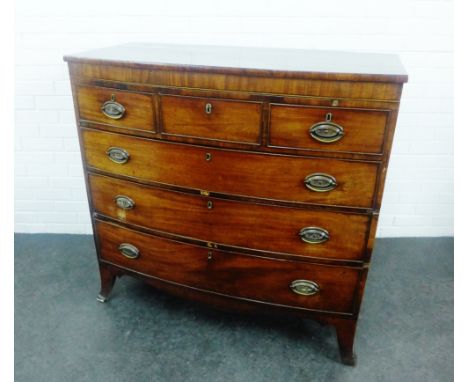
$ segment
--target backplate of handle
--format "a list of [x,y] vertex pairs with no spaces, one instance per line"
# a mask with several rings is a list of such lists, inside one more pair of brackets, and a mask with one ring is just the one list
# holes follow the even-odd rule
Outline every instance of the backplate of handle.
[[314,139],[320,142],[325,143],[330,143],[335,142],[341,139],[344,135],[344,128],[341,126],[331,121],[332,119],[332,113],[327,113],[326,116],[325,121],[320,122],[315,124],[310,127],[309,132],[310,136]]
[[316,244],[323,243],[329,240],[330,236],[328,231],[322,228],[318,227],[305,227],[300,230],[299,235],[302,241],[303,241],[309,244]]
[[124,115],[126,110],[124,106],[121,104],[115,101],[115,95],[113,94],[112,93],[111,100],[107,101],[102,105],[101,110],[104,115],[112,119],[116,120],[121,119]]
[[130,259],[134,259],[138,258],[140,253],[139,252],[138,248],[131,244],[127,243],[124,243],[120,244],[118,249],[122,255]]
[[135,205],[135,203],[130,197],[123,195],[116,195],[114,199],[116,204],[119,208],[126,209],[126,210],[133,209]]
[[316,282],[308,280],[294,280],[290,285],[291,290],[295,293],[300,295],[307,296],[311,296],[317,294],[320,290],[319,286]]
[[337,184],[336,179],[332,176],[328,174],[324,173],[314,173],[305,177],[304,182],[305,186],[312,191],[319,192],[325,192],[330,191],[336,188]]
[[107,155],[109,159],[115,163],[120,164],[122,164],[127,163],[130,157],[129,153],[124,149],[119,147],[109,147],[106,152]]

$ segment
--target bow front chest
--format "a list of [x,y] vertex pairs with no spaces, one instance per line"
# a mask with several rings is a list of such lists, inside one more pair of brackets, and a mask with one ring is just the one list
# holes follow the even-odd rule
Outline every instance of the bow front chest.
[[353,341],[373,246],[402,87],[407,78],[397,56],[319,51],[224,47],[129,44],[64,57],[69,66],[78,130],[101,278],[100,302],[107,300],[117,276],[129,275],[141,278],[160,289],[225,309],[283,312],[317,320],[335,326],[342,362],[354,365]]

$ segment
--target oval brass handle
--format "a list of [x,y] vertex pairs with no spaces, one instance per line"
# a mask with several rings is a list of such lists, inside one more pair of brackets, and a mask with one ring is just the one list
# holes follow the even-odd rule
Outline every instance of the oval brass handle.
[[126,210],[133,209],[135,205],[135,202],[130,198],[124,195],[116,195],[114,199],[118,207]]
[[309,296],[317,294],[320,290],[319,286],[316,282],[307,280],[294,280],[290,285],[291,290],[295,293],[300,295]]
[[115,101],[115,96],[113,93],[111,96],[111,100],[104,103],[101,108],[102,113],[109,118],[117,120],[122,118],[126,111],[125,107],[121,104]]
[[122,164],[127,163],[130,157],[129,153],[125,150],[121,148],[117,147],[111,147],[107,149],[106,154],[107,154],[109,159],[115,163],[120,164]]
[[325,242],[329,240],[330,236],[327,230],[324,229],[319,227],[305,227],[300,230],[299,235],[302,241],[303,241],[309,244],[317,244]]
[[207,103],[205,106],[205,110],[206,114],[211,114],[212,112],[213,107],[211,103]]
[[314,173],[307,176],[304,180],[305,186],[309,189],[316,192],[325,192],[330,191],[336,188],[337,184],[336,179],[332,176],[328,174],[324,173]]
[[131,244],[127,243],[123,243],[119,245],[119,250],[123,256],[124,256],[130,259],[134,259],[138,258],[140,253],[139,252],[138,248]]
[[327,113],[326,116],[325,121],[320,122],[311,126],[309,130],[309,133],[313,139],[323,143],[330,143],[335,142],[341,139],[344,135],[344,131],[343,127],[335,123],[331,122],[332,117],[332,113]]

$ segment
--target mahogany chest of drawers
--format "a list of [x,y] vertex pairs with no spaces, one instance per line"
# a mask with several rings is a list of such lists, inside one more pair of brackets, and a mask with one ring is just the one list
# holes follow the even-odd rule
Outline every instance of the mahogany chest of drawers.
[[248,48],[128,44],[64,57],[69,65],[80,142],[101,278],[100,302],[107,299],[117,276],[128,275],[142,278],[160,289],[225,309],[286,312],[317,320],[335,326],[342,360],[345,364],[354,364],[353,341],[372,250],[402,88],[408,77],[396,56],[367,54]]

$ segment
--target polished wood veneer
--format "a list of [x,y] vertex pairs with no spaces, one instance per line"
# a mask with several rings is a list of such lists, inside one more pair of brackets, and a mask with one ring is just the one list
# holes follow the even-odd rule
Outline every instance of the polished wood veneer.
[[[367,234],[372,218],[366,214],[334,212],[317,209],[292,208],[241,202],[197,195],[192,195],[138,184],[90,174],[89,181],[95,211],[100,214],[126,222],[174,234],[232,246],[274,252],[279,252],[302,256],[351,260],[362,260],[365,253]],[[327,242],[316,244],[306,243],[299,238],[300,229],[310,226],[321,226],[329,232],[330,238]],[[119,208],[114,199],[116,195],[129,195],[134,203],[133,208],[126,210]]]
[[[145,234],[98,221],[97,227],[102,261],[103,260],[122,267],[131,269],[156,278],[199,289],[227,295],[234,298],[256,300],[294,307],[337,313],[352,314],[355,290],[358,284],[362,271],[356,268],[321,265],[239,254],[200,247]],[[289,285],[291,279],[302,279],[313,278],[321,287],[321,292],[311,298],[291,293]],[[116,249],[122,241],[138,244],[142,249],[138,258],[130,259],[125,257]]]
[[[194,146],[171,144],[91,130],[83,130],[85,154],[88,166],[106,172],[154,182],[210,192],[295,202],[366,208],[373,206],[379,163],[293,156],[273,155],[241,152]],[[307,176],[316,173],[328,173],[336,179],[337,185],[333,192],[316,192],[309,190],[303,183]],[[129,155],[129,161],[123,165],[109,161],[106,152],[109,147],[120,147],[125,149]]]
[[163,135],[172,135],[228,141],[259,145],[261,137],[262,107],[262,102],[228,100],[224,99],[173,96],[165,95],[160,97],[161,121],[161,130]]
[[162,290],[224,309],[261,313],[270,312],[311,318],[335,326],[342,362],[354,365],[354,337],[372,251],[402,89],[407,77],[397,57],[390,55],[250,48],[128,44],[64,57],[69,65],[80,142],[101,278],[99,301],[107,301],[117,276],[128,275],[140,278]]
[[[101,123],[119,128],[149,131],[155,131],[155,120],[153,99],[151,94],[145,94],[132,92],[118,91],[105,88],[93,87],[78,87],[77,94],[80,116],[85,120]],[[101,107],[106,102],[110,100],[112,96],[125,105],[125,113],[121,119],[112,119],[103,114]]]
[[[383,149],[384,138],[388,112],[384,111],[351,109],[329,108],[278,105],[272,104],[270,108],[270,125],[269,144],[273,146],[299,148],[317,151],[322,151],[326,150],[342,152],[371,153],[381,153]],[[324,121],[328,113],[332,122],[346,127],[345,138],[324,146],[322,142],[308,138],[310,125]]]

